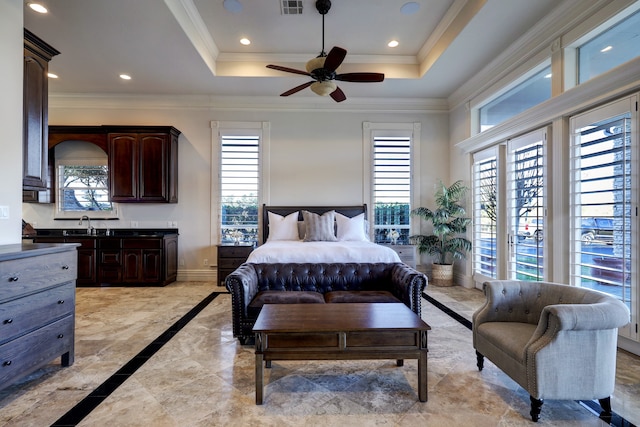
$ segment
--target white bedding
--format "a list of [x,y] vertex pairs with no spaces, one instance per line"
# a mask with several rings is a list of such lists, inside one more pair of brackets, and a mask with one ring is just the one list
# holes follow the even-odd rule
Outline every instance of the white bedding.
[[306,263],[345,262],[371,263],[378,262],[401,262],[397,253],[391,248],[366,241],[342,241],[334,242],[320,241],[314,242],[292,241],[270,241],[254,249],[248,257],[247,262],[254,263]]

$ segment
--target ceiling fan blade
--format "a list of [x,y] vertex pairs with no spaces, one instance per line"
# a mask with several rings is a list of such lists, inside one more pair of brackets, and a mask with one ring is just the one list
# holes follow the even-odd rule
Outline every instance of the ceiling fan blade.
[[335,76],[335,80],[351,82],[382,82],[384,79],[384,74],[380,73],[360,72],[351,73],[339,74]]
[[346,97],[343,91],[338,87],[330,94],[330,95],[333,100],[337,102],[341,102],[345,100],[347,98]]
[[308,72],[300,70],[290,68],[277,65],[270,65],[272,64],[265,66],[268,68],[281,71],[297,74],[308,76],[312,76]]
[[280,96],[288,96],[300,91],[308,87],[315,82],[313,81],[309,81],[311,82],[308,82],[293,88],[281,94]]
[[328,54],[325,60],[323,68],[331,72],[335,71],[339,67],[343,61],[347,53],[345,49],[335,46],[331,50]]

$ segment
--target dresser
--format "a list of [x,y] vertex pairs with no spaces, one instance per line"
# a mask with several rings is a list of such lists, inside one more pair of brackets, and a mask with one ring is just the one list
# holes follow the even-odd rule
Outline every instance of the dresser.
[[0,246],[0,390],[18,379],[47,364],[57,357],[61,357],[61,366],[70,366],[74,361],[75,297],[75,284],[77,272],[77,244],[17,244]]
[[223,244],[218,246],[217,264],[218,268],[218,286],[224,286],[225,278],[239,266],[244,263],[253,249],[253,245],[227,245]]

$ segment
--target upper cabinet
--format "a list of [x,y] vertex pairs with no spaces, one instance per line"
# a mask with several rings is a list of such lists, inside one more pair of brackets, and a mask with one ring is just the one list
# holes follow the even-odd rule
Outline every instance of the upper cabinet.
[[55,49],[24,28],[24,65],[23,90],[23,190],[34,191],[42,191],[47,189],[48,183],[48,101],[48,64],[52,57],[60,53]]
[[108,145],[110,180],[110,190],[111,200],[115,202],[153,202],[177,203],[178,199],[177,188],[177,144],[179,133],[177,129],[170,127],[162,128],[133,130],[128,132],[112,132],[108,134]]
[[109,194],[112,201],[120,203],[178,203],[178,142],[180,131],[170,126],[122,126],[105,125],[101,126],[50,126],[49,147],[51,148],[61,142],[69,140],[84,141],[97,145],[107,153],[109,172]]

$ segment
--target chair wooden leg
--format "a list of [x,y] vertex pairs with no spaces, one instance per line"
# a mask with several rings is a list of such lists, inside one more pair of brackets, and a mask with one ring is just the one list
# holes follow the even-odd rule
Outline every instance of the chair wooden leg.
[[534,397],[530,396],[531,405],[531,409],[530,413],[532,420],[532,421],[536,422],[539,421],[540,417],[541,408],[543,404],[543,400],[541,399],[535,399]]
[[611,404],[610,396],[602,399],[598,399],[598,400],[603,411],[603,414],[600,415],[611,415],[612,411]]
[[477,350],[476,352],[477,362],[477,366],[480,372],[481,370],[482,372],[484,365],[484,356],[480,353]]

